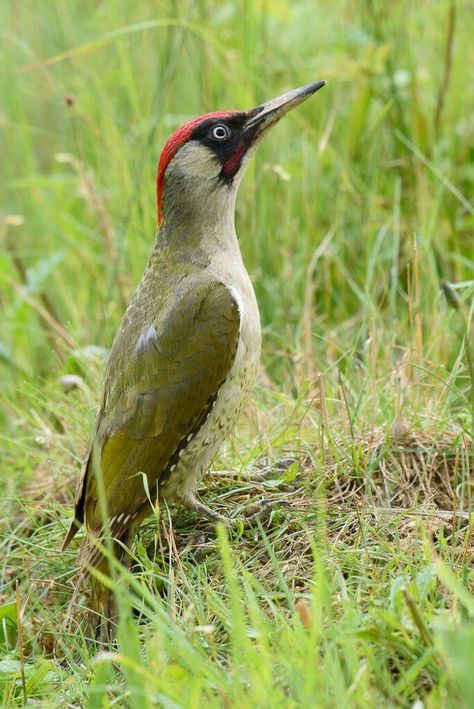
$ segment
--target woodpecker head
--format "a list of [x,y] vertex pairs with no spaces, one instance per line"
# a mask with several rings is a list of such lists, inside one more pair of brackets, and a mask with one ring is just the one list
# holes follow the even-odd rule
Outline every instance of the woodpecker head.
[[233,206],[238,185],[256,146],[268,129],[279,121],[282,116],[324,86],[325,81],[319,81],[289,92],[247,111],[228,111],[205,114],[184,124],[169,139],[162,150],[157,173],[157,201],[159,226],[170,215],[185,217],[205,210],[218,212],[227,206]]

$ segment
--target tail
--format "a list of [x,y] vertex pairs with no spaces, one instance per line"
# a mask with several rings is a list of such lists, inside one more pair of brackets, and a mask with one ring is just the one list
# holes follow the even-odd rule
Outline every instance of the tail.
[[[109,643],[114,640],[116,632],[118,620],[118,614],[116,601],[114,592],[106,586],[95,576],[93,572],[89,572],[90,586],[90,591],[88,607],[88,624],[92,632],[92,637],[102,643]],[[107,560],[103,558],[92,567],[102,575],[109,576],[110,572],[109,564]]]
[[[118,622],[118,609],[114,591],[104,584],[101,580],[101,576],[110,578],[110,564],[108,559],[103,556],[98,546],[89,540],[86,540],[82,551],[79,560],[89,581],[88,624],[94,638],[100,642],[107,644],[114,640]],[[131,558],[126,549],[131,543],[135,533],[136,525],[129,528],[116,530],[112,525],[113,533],[115,538],[112,545],[112,552],[115,558],[125,567],[129,569]]]
[[[92,638],[104,643],[109,643],[114,640],[118,619],[118,611],[114,592],[102,583],[100,577],[110,577],[110,565],[108,559],[104,557],[100,548],[93,540],[94,535],[96,539],[101,537],[101,532],[95,533],[89,531],[90,537],[85,539],[78,560],[80,568],[79,578],[70,603],[67,618],[67,626],[71,627],[71,620],[77,617],[76,608],[76,602],[80,591],[85,583],[89,586],[88,613],[88,624]],[[124,548],[130,545],[132,541],[143,514],[134,513],[130,515],[112,518],[110,526],[111,535],[114,539],[112,547],[113,554],[119,562],[128,568],[131,558]],[[71,538],[69,533],[66,542]]]
[[[85,626],[86,635],[92,640],[107,644],[114,640],[118,621],[118,613],[114,594],[112,590],[102,583],[99,577],[94,574],[95,570],[102,576],[110,576],[110,566],[108,560],[101,555],[96,546],[85,540],[79,555],[78,562],[80,567],[66,615],[64,625],[66,632],[76,632],[77,628],[84,619],[83,613],[77,603],[78,597],[84,590],[87,594],[86,627]],[[124,551],[114,544],[114,552],[120,560]]]

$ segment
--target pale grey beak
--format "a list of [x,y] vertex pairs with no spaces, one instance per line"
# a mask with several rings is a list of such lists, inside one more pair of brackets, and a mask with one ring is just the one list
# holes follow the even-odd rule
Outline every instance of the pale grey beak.
[[245,131],[250,131],[255,130],[255,137],[274,124],[279,121],[282,116],[292,109],[300,104],[325,85],[325,81],[318,81],[290,91],[259,106],[249,112],[249,118],[245,126]]

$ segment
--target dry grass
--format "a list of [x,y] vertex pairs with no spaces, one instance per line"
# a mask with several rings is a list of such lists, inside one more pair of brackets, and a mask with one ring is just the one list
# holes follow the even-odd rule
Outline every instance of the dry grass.
[[[405,552],[419,546],[421,539],[429,539],[435,550],[448,539],[453,555],[469,566],[474,560],[473,522],[471,492],[473,457],[472,447],[461,430],[454,428],[440,432],[410,431],[398,422],[390,430],[380,427],[352,439],[340,438],[329,441],[323,450],[314,449],[311,456],[283,449],[281,459],[272,462],[265,458],[253,461],[251,474],[218,469],[206,477],[201,493],[220,513],[243,519],[262,508],[261,527],[269,537],[282,573],[293,592],[301,593],[309,590],[314,562],[311,539],[315,528],[323,524],[326,545],[339,549],[364,547],[364,528],[370,527],[370,535],[389,544],[395,540]],[[206,522],[184,511],[170,515],[162,509],[159,527],[154,519],[141,528],[141,541],[152,559],[158,553],[164,567],[174,564],[178,570],[177,583],[184,563],[200,563],[216,555],[216,535]],[[56,466],[42,463],[31,481],[24,488],[16,522],[22,529],[22,536],[27,537],[41,525],[56,522],[60,510],[71,507],[78,471],[72,467],[68,475],[59,476]],[[242,558],[248,557],[252,572],[269,589],[275,581],[275,567],[262,547],[255,552],[253,532],[242,526],[236,534]],[[217,578],[212,583],[219,585],[222,581],[219,568],[213,568]],[[65,592],[53,583],[55,594]]]

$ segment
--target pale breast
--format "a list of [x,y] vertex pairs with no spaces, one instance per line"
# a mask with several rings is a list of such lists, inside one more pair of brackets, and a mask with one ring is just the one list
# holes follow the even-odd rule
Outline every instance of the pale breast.
[[241,318],[241,325],[239,342],[234,362],[228,377],[222,386],[207,419],[201,428],[190,441],[184,451],[176,468],[160,488],[160,496],[170,503],[177,503],[189,493],[194,491],[203,475],[207,472],[207,467],[225,439],[233,430],[251,393],[256,377],[260,357],[261,341],[260,322],[258,309],[252,286],[248,277],[244,287],[232,287],[231,291],[238,304]]

